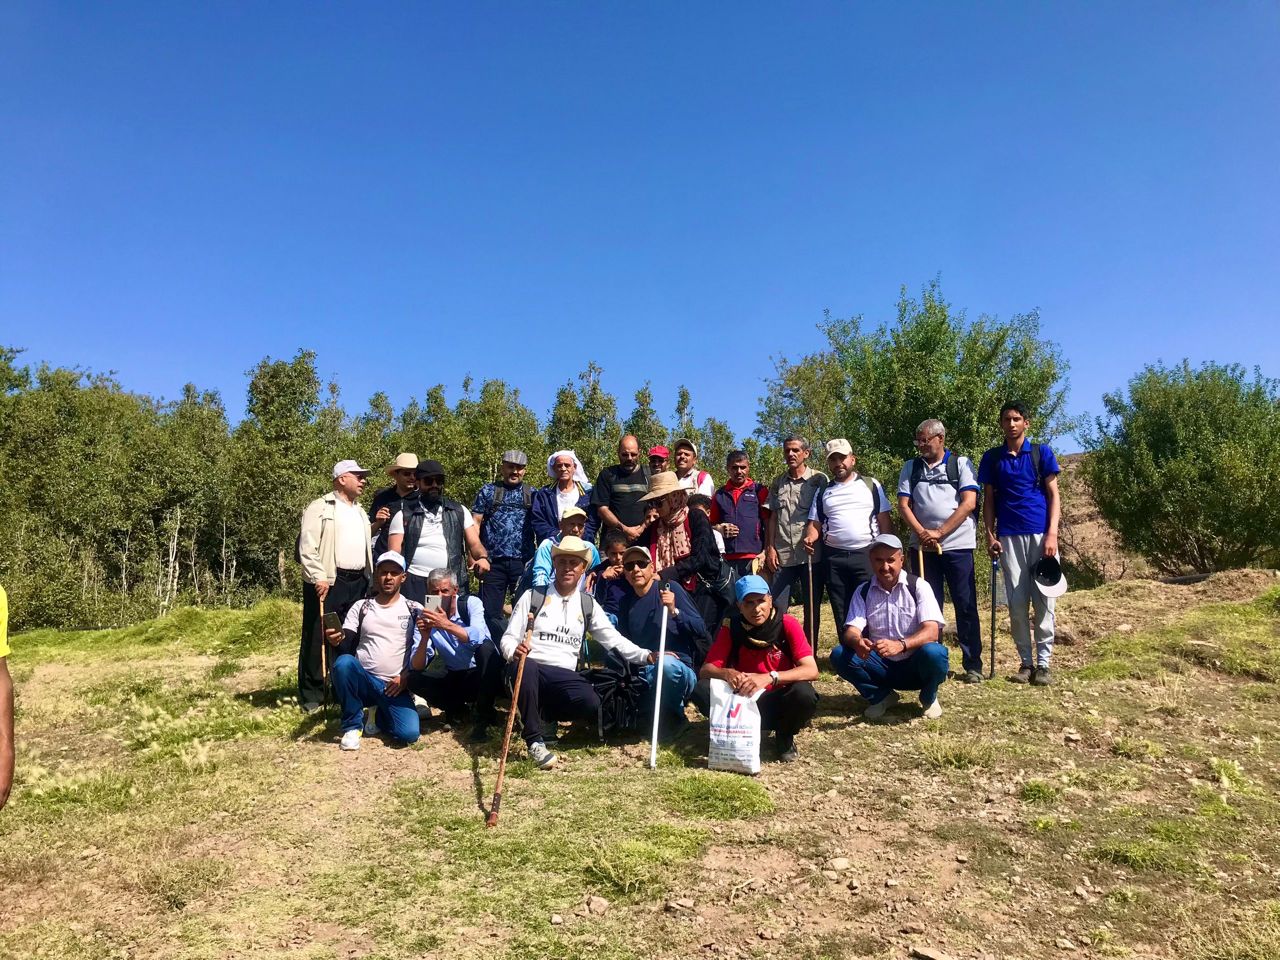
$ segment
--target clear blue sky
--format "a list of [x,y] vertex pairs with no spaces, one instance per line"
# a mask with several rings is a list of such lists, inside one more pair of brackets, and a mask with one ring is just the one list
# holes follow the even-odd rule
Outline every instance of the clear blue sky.
[[28,348],[27,359],[116,371],[127,387],[174,398],[186,380],[220,390],[238,418],[248,369],[261,358],[312,347],[354,411],[381,386],[399,406],[437,381],[457,392],[464,373],[508,379],[543,416],[557,386],[594,358],[626,413],[634,387],[650,377],[665,417],[682,380],[694,390],[695,410],[750,432],[771,355],[816,349],[822,310],[889,319],[901,283],[915,290],[938,274],[953,305],[1002,316],[1035,308],[1072,363],[1072,409],[1088,412],[1148,360],[1239,361],[1280,377],[1280,7],[1271,2],[1106,4],[598,3],[9,3],[0,6],[0,342]]

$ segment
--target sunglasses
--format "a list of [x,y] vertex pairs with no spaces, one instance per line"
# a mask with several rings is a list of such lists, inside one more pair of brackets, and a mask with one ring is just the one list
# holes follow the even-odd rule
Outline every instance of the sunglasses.
[[624,570],[629,571],[637,569],[645,569],[650,566],[650,562],[643,560],[635,560],[631,561],[627,561],[623,564]]

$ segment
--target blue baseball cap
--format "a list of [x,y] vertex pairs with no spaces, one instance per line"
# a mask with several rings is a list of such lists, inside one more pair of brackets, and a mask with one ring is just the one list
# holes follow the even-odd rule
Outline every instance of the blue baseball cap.
[[767,582],[761,576],[752,574],[739,578],[735,584],[735,597],[737,602],[741,603],[749,594],[770,594],[770,588]]

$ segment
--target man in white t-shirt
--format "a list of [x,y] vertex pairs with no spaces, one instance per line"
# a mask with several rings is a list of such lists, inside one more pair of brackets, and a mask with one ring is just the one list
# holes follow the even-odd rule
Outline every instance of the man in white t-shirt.
[[454,572],[462,595],[467,595],[469,582],[468,572],[474,570],[480,578],[491,569],[488,553],[480,541],[479,530],[470,512],[460,503],[444,496],[445,473],[442,465],[433,460],[423,460],[416,469],[420,490],[418,501],[407,505],[392,520],[388,529],[388,547],[403,556],[407,567],[404,591],[406,597],[421,604],[427,594],[427,578],[432,570],[446,567]]
[[710,498],[714,498],[715,482],[709,473],[698,468],[699,451],[695,443],[687,438],[680,438],[673,444],[672,451],[675,463],[674,470],[681,487],[691,494],[700,493]]
[[376,596],[354,604],[347,613],[343,628],[325,631],[329,644],[336,647],[344,641],[355,644],[354,653],[340,655],[333,664],[332,675],[333,690],[341,709],[341,750],[359,750],[363,731],[363,711],[365,707],[376,707],[379,727],[400,744],[411,744],[420,737],[420,722],[409,687],[411,653],[420,636],[416,620],[421,607],[400,595],[405,573],[403,558],[397,553],[388,551],[380,556],[375,570]]
[[976,545],[975,513],[979,488],[976,471],[970,459],[945,448],[945,427],[939,419],[927,419],[918,426],[914,441],[919,456],[905,463],[899,475],[898,498],[900,513],[911,530],[912,567],[919,567],[922,549],[924,566],[914,572],[929,583],[940,608],[943,602],[943,585],[945,580],[955,611],[957,636],[963,655],[962,683],[982,683],[982,639],[977,604],[974,552]]
[[869,548],[876,535],[893,532],[891,512],[892,506],[879,481],[856,473],[856,459],[848,439],[833,439],[826,444],[829,484],[812,501],[803,545],[807,553],[813,554],[820,536],[823,544],[820,568],[836,624],[845,623],[854,588],[872,577]]
[[[604,611],[588,593],[579,592],[578,585],[592,556],[592,546],[577,537],[566,537],[552,549],[554,576],[552,587],[527,590],[517,600],[508,626],[501,640],[501,653],[508,660],[507,675],[514,680],[520,657],[527,657],[517,703],[529,756],[539,768],[549,768],[557,759],[544,743],[543,717],[555,721],[597,717],[601,701],[589,681],[576,670],[585,632],[589,631],[593,640],[629,662],[639,664],[656,662],[656,655],[630,642],[612,625]],[[531,640],[525,633],[531,629]]]
[[368,594],[372,566],[370,521],[358,501],[369,473],[354,460],[342,460],[333,466],[331,491],[311,502],[303,513],[298,541],[298,554],[302,569],[303,589],[302,633],[298,663],[299,703],[304,712],[311,713],[319,708],[323,695],[323,669],[320,657],[325,653],[318,631],[322,610],[344,616],[351,605]]

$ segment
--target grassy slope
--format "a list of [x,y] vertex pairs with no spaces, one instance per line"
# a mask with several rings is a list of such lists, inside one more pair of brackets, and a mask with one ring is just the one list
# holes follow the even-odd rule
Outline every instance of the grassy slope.
[[[943,720],[927,725],[905,706],[874,727],[858,719],[859,698],[827,676],[817,727],[801,736],[802,762],[751,779],[702,771],[705,724],[649,773],[643,743],[569,749],[561,769],[546,775],[514,762],[498,830],[484,830],[479,803],[492,790],[496,744],[473,752],[438,730],[408,751],[369,741],[357,756],[337,752],[333,728],[296,713],[290,692],[298,609],[277,600],[246,611],[185,611],[128,630],[74,634],[43,631],[17,638],[12,662],[19,684],[19,782],[0,827],[0,957],[272,957],[687,956],[902,957],[910,945],[940,946],[955,957],[1040,957],[1072,949],[1071,955],[1253,960],[1280,955],[1280,689],[1280,589],[1244,603],[1190,606],[1208,593],[1169,590],[1160,619],[1144,594],[1141,622],[1176,619],[1148,630],[1103,633],[1087,648],[1063,648],[1058,685],[1047,692],[997,683],[943,690]],[[1069,597],[1062,616],[1104,610],[1118,623],[1134,585]],[[604,917],[590,915],[583,903],[595,894],[611,902]],[[823,873],[832,857],[847,857],[850,869]]]

